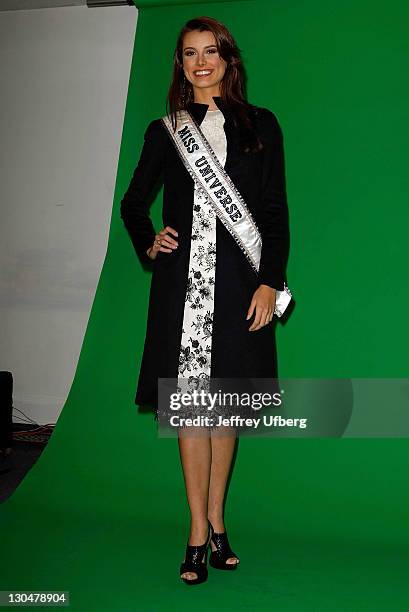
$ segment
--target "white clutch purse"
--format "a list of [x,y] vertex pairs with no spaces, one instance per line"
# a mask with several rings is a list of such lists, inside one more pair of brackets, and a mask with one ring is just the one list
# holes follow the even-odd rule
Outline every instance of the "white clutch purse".
[[276,300],[274,312],[280,318],[284,312],[289,304],[292,298],[292,294],[290,290],[284,282],[284,290],[276,290]]

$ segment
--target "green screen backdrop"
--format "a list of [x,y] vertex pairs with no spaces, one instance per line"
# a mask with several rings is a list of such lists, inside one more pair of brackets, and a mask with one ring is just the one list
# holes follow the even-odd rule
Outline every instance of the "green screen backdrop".
[[[140,266],[119,215],[119,205],[140,153],[147,122],[165,113],[165,98],[170,81],[172,55],[178,32],[187,19],[210,14],[227,25],[241,48],[248,77],[248,100],[275,112],[283,129],[291,229],[291,251],[287,274],[296,304],[287,324],[276,326],[280,377],[352,377],[391,378],[407,376],[408,300],[407,267],[408,186],[406,121],[409,98],[406,84],[408,49],[407,25],[408,5],[404,0],[344,0],[338,3],[321,0],[257,0],[240,2],[176,4],[141,3],[134,50],[107,253],[72,387],[50,442],[32,470],[0,510],[1,552],[0,590],[68,590],[73,611],[187,610],[372,610],[402,610],[408,605],[408,439],[297,439],[241,438],[227,501],[225,522],[242,564],[236,573],[210,571],[207,584],[188,590],[177,575],[188,535],[189,517],[176,439],[158,439],[152,413],[139,413],[133,402],[145,331],[150,275]],[[155,228],[161,229],[161,192],[151,207]]]

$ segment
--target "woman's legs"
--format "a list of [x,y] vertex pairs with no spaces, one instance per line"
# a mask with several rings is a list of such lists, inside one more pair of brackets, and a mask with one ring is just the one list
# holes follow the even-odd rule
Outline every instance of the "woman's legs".
[[[178,440],[188,502],[191,515],[191,521],[189,545],[200,545],[205,542],[208,535],[208,519],[210,520],[215,531],[220,532],[224,531],[223,514],[223,507],[226,485],[236,441],[236,434],[209,436],[209,432],[203,431],[197,435],[192,435],[192,428],[188,431],[180,430]],[[198,575],[193,572],[187,572],[181,575],[188,579],[195,579]],[[232,557],[226,563],[236,563],[236,558]],[[215,549],[213,543],[211,549]]]

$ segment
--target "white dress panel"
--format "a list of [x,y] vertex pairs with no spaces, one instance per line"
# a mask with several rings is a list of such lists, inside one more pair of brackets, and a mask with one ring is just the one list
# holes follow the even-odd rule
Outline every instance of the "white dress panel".
[[[207,205],[203,196],[199,195],[195,186],[194,191],[193,214],[188,282],[185,303],[178,371],[178,382],[180,391],[188,391],[194,389],[208,389],[209,385],[211,362],[212,340],[216,254],[216,214],[211,206]],[[212,111],[208,110],[200,126],[204,134],[223,167],[225,166],[227,142],[223,126],[225,120],[223,112],[219,109]]]

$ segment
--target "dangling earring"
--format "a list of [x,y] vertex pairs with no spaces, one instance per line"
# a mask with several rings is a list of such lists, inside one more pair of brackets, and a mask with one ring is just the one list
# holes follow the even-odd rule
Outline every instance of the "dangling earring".
[[184,74],[183,77],[181,89],[181,100],[183,108],[185,107],[186,101],[186,78]]

